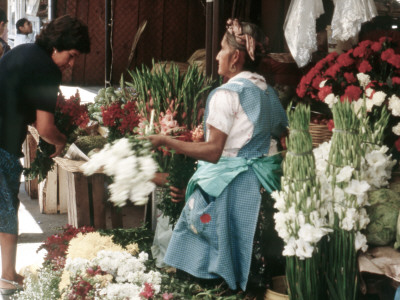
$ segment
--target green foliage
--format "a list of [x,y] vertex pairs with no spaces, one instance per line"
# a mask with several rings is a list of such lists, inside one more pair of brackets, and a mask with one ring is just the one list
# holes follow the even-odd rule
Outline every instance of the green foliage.
[[54,165],[54,160],[49,156],[55,152],[55,146],[46,142],[41,138],[39,138],[38,146],[36,151],[35,162],[30,168],[24,168],[23,174],[30,180],[31,180],[37,177],[39,182],[43,181],[47,176],[48,172],[52,170]]
[[179,124],[184,124],[187,128],[192,129],[201,123],[202,112],[201,110],[204,106],[205,93],[210,90],[214,82],[206,77],[198,68],[196,65],[190,66],[186,72],[181,74],[179,68],[176,64],[171,64],[171,68],[167,71],[164,65],[160,63],[156,64],[153,60],[153,71],[143,64],[141,69],[138,68],[134,71],[129,72],[133,82],[127,82],[126,84],[134,88],[138,94],[138,106],[140,114],[146,117],[149,112],[149,106],[155,109],[155,122],[159,121],[160,113],[169,110],[173,112],[177,112],[177,120]]
[[[169,173],[167,187],[173,186],[182,190],[185,189],[189,180],[194,173],[196,169],[197,161],[190,157],[180,154],[174,154],[172,156],[168,168],[167,172]],[[177,203],[171,201],[172,197],[169,192],[169,187],[164,195],[163,194],[162,200],[158,205],[158,207],[162,212],[164,216],[169,217],[169,223],[174,227],[178,219],[185,204],[185,200]]]
[[75,140],[75,144],[80,150],[86,154],[88,154],[91,150],[96,149],[102,149],[107,142],[107,139],[101,136],[101,135],[98,135],[94,136],[80,136]]

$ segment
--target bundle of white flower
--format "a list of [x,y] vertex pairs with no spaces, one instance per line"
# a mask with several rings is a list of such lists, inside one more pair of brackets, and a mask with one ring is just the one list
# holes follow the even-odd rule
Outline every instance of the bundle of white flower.
[[155,185],[152,180],[158,168],[154,160],[150,151],[151,143],[145,140],[139,140],[132,138],[123,138],[115,141],[111,144],[106,144],[104,148],[99,152],[93,155],[88,162],[82,165],[81,168],[85,175],[91,175],[100,170],[101,168],[103,173],[111,177],[113,183],[108,186],[110,193],[110,200],[116,206],[125,206],[127,199],[137,205],[143,205],[147,203],[149,194],[154,190]]
[[288,150],[283,165],[283,176],[281,180],[282,190],[273,192],[272,196],[276,201],[274,207],[279,210],[274,216],[276,225],[275,226],[279,236],[284,240],[285,244],[283,255],[288,256],[297,256],[301,259],[310,258],[313,254],[315,246],[322,237],[327,234],[326,211],[321,202],[319,195],[319,184],[316,179],[315,168],[315,162],[312,151],[312,145],[311,136],[308,130],[310,115],[310,108],[300,103],[293,112],[288,109],[288,115],[290,130],[290,134],[287,140],[287,146]]
[[66,263],[65,270],[69,272],[70,278],[76,278],[80,276],[87,276],[86,273],[91,270],[101,269],[102,274],[94,276],[95,285],[94,283],[95,294],[102,297],[100,299],[141,299],[140,294],[144,292],[146,285],[150,285],[154,294],[160,293],[161,275],[159,272],[153,271],[146,272],[146,268],[145,263],[148,259],[148,253],[142,252],[136,257],[126,252],[110,251],[103,250],[98,252],[96,257],[90,260],[82,258],[68,259]]
[[[141,299],[143,294],[151,294],[155,295],[160,292],[161,284],[161,274],[152,270],[147,271],[145,264],[148,259],[148,254],[142,251],[138,255],[139,250],[138,245],[135,243],[129,245],[124,248],[119,245],[114,243],[111,236],[103,236],[96,232],[79,234],[70,241],[68,248],[65,267],[62,274],[59,289],[63,294],[64,298],[74,298],[79,296],[83,299],[86,297],[92,299]],[[88,287],[82,290],[76,290],[77,283]]]
[[282,191],[276,191],[272,195],[276,202],[274,206],[279,211],[274,215],[275,223],[275,228],[285,244],[283,254],[286,258],[286,274],[289,286],[289,294],[292,299],[320,299],[321,277],[318,276],[320,261],[319,241],[331,230],[327,227],[326,216],[326,211],[320,199],[320,187],[315,175],[315,163],[312,151],[312,140],[308,129],[310,121],[310,108],[299,103],[294,111],[288,110],[288,114],[290,134],[287,140],[287,151],[283,166],[283,176],[281,180]]
[[[360,146],[360,121],[353,110],[352,105],[347,101],[337,103],[332,107],[335,126],[330,147],[326,175],[320,174],[324,200],[328,204],[329,222],[334,230],[330,237],[328,245],[328,258],[327,277],[331,293],[338,295],[340,299],[356,299],[358,287],[357,274],[357,250],[367,251],[366,237],[359,231],[366,228],[369,220],[365,207],[368,203],[367,192],[371,186],[360,177],[362,150]],[[321,158],[322,154],[317,152],[316,157]]]

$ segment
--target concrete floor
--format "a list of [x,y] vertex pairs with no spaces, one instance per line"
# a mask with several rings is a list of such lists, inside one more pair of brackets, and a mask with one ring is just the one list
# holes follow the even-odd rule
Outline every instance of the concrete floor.
[[[61,227],[67,224],[67,214],[40,214],[38,200],[36,199],[31,199],[27,194],[24,187],[24,183],[21,183],[19,197],[21,202],[19,212],[19,235],[17,253],[17,259],[16,268],[18,272],[25,267],[31,265],[41,265],[46,251],[43,250],[36,252],[38,248],[46,238],[60,231]],[[0,299],[6,300],[10,299],[9,297],[0,295]],[[0,261],[0,268],[1,266],[1,259]]]

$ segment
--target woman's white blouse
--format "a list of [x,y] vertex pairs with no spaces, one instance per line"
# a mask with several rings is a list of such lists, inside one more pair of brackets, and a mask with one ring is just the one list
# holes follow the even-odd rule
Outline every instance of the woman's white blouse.
[[[238,94],[235,92],[221,89],[215,92],[209,103],[209,114],[206,123],[206,136],[209,137],[210,131],[210,125],[228,135],[222,155],[222,156],[233,157],[237,157],[239,150],[252,138],[254,127],[248,118],[241,105]],[[262,90],[266,90],[268,87],[263,77],[258,74],[245,71],[238,74],[227,82],[232,82],[239,78],[245,78],[251,81]],[[272,138],[269,151],[266,155],[271,155],[277,152],[277,141]]]

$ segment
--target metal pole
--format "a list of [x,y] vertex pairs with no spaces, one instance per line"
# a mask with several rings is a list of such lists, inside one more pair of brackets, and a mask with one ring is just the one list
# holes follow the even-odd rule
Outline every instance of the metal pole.
[[111,85],[110,80],[111,80],[111,76],[110,72],[111,68],[111,54],[112,56],[111,47],[111,0],[105,0],[105,87],[107,87]]
[[213,21],[212,17],[213,11],[213,0],[207,0],[206,3],[206,55],[206,75],[211,77],[212,73],[212,65],[213,61],[212,52],[212,41]]
[[56,0],[50,0],[48,3],[48,15],[49,21],[50,21],[56,18]]
[[219,25],[220,19],[219,14],[220,16],[220,1],[218,0],[214,0],[213,13],[213,18],[212,39],[212,76],[215,80],[218,76],[218,66],[216,60],[216,58],[220,44],[219,31],[220,26]]

